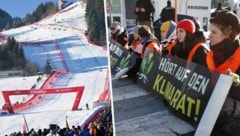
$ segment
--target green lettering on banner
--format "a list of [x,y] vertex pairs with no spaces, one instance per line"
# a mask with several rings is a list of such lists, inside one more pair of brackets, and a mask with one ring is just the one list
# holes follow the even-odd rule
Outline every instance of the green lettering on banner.
[[178,88],[177,91],[176,91],[172,100],[170,104],[174,109],[176,106],[176,104],[180,97],[182,93],[181,92]]
[[180,109],[183,115],[184,114],[185,116],[185,104],[186,98],[186,94],[183,94],[179,101],[177,105],[176,110],[179,110]]
[[195,104],[195,100],[190,97],[187,97],[188,104],[187,111],[187,117],[190,117],[191,115],[192,108],[193,106],[191,105]]
[[[201,100],[197,99],[196,100],[190,97],[185,94],[183,94],[181,90],[177,89],[176,88],[171,82],[167,81],[164,77],[159,74],[158,74],[156,78],[153,86],[153,90],[157,91],[160,94],[164,96],[164,97],[168,102],[171,107],[177,111],[180,111],[183,115],[188,117],[191,118],[191,117],[194,118],[194,121],[198,121],[199,112],[200,110]],[[195,113],[194,111],[193,109],[195,109]],[[196,77],[198,76],[193,76]]]
[[[171,91],[172,90],[168,88],[170,88],[170,84],[167,84],[167,86],[165,90],[164,96],[168,101],[168,97]],[[168,81],[168,83],[169,83],[169,82]]]
[[[174,89],[170,89],[170,91],[167,97],[167,99],[170,103],[172,99],[174,94],[175,88]],[[168,84],[171,84],[169,81]]]
[[114,67],[116,64],[118,60],[118,59],[114,57],[111,55],[110,56],[110,62],[112,67]]
[[162,82],[163,77],[164,76],[162,76],[159,74],[158,74],[155,81],[153,86],[153,90],[157,91],[158,92],[163,95],[164,95],[163,87],[165,83],[165,78],[164,80],[162,84],[161,83],[161,88],[159,87],[161,80]]
[[170,101],[171,101],[173,93],[175,89],[175,87],[169,82],[167,82],[167,85],[165,89],[165,94],[164,94],[166,99]]

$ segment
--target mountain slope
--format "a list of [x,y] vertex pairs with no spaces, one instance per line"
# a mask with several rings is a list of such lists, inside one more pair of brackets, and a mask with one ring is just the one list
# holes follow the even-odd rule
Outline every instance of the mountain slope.
[[[61,128],[65,127],[65,117],[68,116],[69,125],[81,125],[90,115],[94,111],[93,103],[97,101],[102,92],[106,89],[105,83],[109,82],[108,71],[108,66],[107,51],[102,48],[90,43],[84,33],[87,28],[85,18],[85,4],[81,2],[76,2],[59,12],[40,21],[33,24],[2,32],[1,35],[8,37],[14,36],[15,38],[23,48],[27,59],[33,62],[37,62],[42,70],[47,59],[50,60],[52,65],[58,70],[66,71],[49,84],[49,88],[58,88],[82,86],[85,87],[82,97],[79,104],[78,111],[70,111],[76,95],[74,93],[58,94],[51,94],[44,97],[41,103],[27,110],[22,111],[12,115],[0,115],[1,122],[0,123],[1,128],[0,135],[4,135],[13,132],[22,130],[23,120],[22,114],[25,114],[25,116],[30,128],[34,128],[36,130],[44,128],[48,128],[48,124],[58,124]],[[21,86],[26,83],[13,82],[13,84],[7,87],[0,81],[0,90],[16,89],[16,87]],[[85,106],[87,102],[89,104],[90,110],[86,110]],[[16,96],[16,99],[21,100],[22,96]],[[24,89],[29,89],[34,82],[26,88]],[[20,76],[19,80],[23,78]],[[15,123],[9,123],[9,121],[13,122]],[[1,95],[0,99],[3,99]]]

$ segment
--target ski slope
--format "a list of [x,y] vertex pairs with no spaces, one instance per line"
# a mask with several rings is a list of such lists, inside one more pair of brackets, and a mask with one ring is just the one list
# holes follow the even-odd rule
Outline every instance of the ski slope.
[[[27,59],[32,62],[37,62],[42,71],[47,60],[50,60],[52,66],[56,69],[65,71],[65,73],[60,75],[55,81],[48,85],[48,88],[58,88],[84,86],[85,88],[82,95],[79,106],[77,111],[71,111],[72,106],[77,93],[50,94],[46,95],[39,104],[36,105],[29,109],[18,112],[14,114],[0,115],[0,135],[11,134],[9,133],[21,131],[24,122],[23,115],[25,115],[29,128],[33,128],[37,131],[39,129],[48,128],[50,124],[58,124],[61,128],[65,127],[65,117],[68,116],[68,121],[70,126],[75,125],[82,125],[85,120],[90,116],[95,109],[93,109],[93,103],[97,101],[99,97],[107,87],[105,82],[109,82],[108,71],[108,55],[107,51],[100,47],[91,44],[85,36],[84,32],[87,28],[85,17],[85,4],[80,1],[74,3],[63,10],[38,22],[22,27],[1,32],[0,36],[9,37],[14,37],[23,48]],[[0,79],[0,90],[19,90],[30,89],[36,82],[38,76],[34,76],[30,77],[17,77]],[[31,95],[9,97],[12,103],[18,102],[21,103],[32,97]],[[48,77],[44,75],[41,81],[37,82],[36,89],[41,87]],[[3,96],[0,93],[0,105],[4,104]],[[90,110],[86,110],[85,104],[89,103]],[[0,42],[5,39],[1,38]]]

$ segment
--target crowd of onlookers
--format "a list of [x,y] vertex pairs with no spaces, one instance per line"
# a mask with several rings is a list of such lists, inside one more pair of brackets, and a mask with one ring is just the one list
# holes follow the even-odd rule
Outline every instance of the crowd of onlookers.
[[94,120],[93,120],[88,124],[82,127],[78,125],[78,126],[73,125],[72,127],[68,127],[68,123],[67,123],[65,128],[60,128],[58,125],[54,124],[49,125],[49,128],[47,128],[36,130],[32,128],[29,132],[24,132],[18,131],[20,132],[14,132],[8,135],[4,135],[7,136],[113,136],[113,129],[112,116],[111,107],[108,107],[97,115]]

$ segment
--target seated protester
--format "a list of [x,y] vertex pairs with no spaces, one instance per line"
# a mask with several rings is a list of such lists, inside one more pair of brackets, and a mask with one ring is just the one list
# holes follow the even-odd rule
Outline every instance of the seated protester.
[[117,42],[125,48],[128,49],[128,36],[127,32],[125,28],[121,26],[120,22],[114,21],[111,25],[110,30],[111,28],[111,40],[114,40],[112,41]]
[[137,59],[136,60],[136,64],[127,72],[128,78],[136,78],[137,76],[137,71],[138,73],[140,68],[141,62],[141,60],[140,55],[142,51],[143,47],[143,45],[141,43],[140,37],[138,33],[138,31],[141,26],[139,25],[135,26],[135,27],[133,31],[133,37],[134,39],[131,46],[130,51],[130,53],[131,51],[133,56],[134,54]]
[[142,46],[143,47],[140,40],[140,35],[139,37],[138,31],[141,26],[139,25],[138,25],[134,27],[133,33],[133,37],[134,39],[131,45],[130,51],[134,52],[135,53],[140,54],[142,50]]
[[141,43],[143,46],[143,48],[141,53],[141,57],[142,59],[146,48],[150,49],[150,50],[154,51],[154,50],[160,53],[162,53],[162,45],[161,47],[160,43],[156,37],[152,34],[150,28],[147,26],[143,25],[143,26],[139,28],[138,32],[141,38]]
[[206,65],[206,63],[204,59],[202,58],[206,58],[206,55],[209,49],[206,47],[205,43],[205,39],[197,37],[195,34],[196,28],[195,29],[195,25],[191,20],[187,19],[185,19],[177,23],[177,36],[176,43],[169,51],[169,52],[171,55],[179,57],[202,65]]
[[164,52],[168,53],[168,49],[170,50],[175,43],[176,35],[176,23],[173,21],[167,21],[163,23],[160,28],[161,34],[160,32],[161,36],[161,43],[163,47],[163,52]]
[[240,29],[240,21],[238,17],[231,11],[224,10],[220,12],[215,16],[210,19],[210,33],[209,37],[210,41],[210,47],[211,51],[207,55],[206,61],[209,69],[217,71],[224,74],[228,74],[233,76],[233,84],[225,101],[214,128],[212,134],[217,136],[219,132],[222,134],[232,136],[239,136],[240,134],[240,88],[240,82],[239,78],[240,72],[240,59],[239,61],[240,53],[240,43],[239,39]]
[[140,56],[136,61],[136,63],[134,67],[127,72],[128,77],[130,78],[134,78],[136,81],[137,76],[137,72],[139,72],[141,63],[144,53],[145,49],[147,48],[152,50],[152,51],[154,50],[160,53],[161,53],[161,46],[157,38],[155,37],[154,36],[151,32],[150,28],[148,26],[144,25],[142,26],[138,29],[138,33],[140,37],[140,44],[139,51],[142,51],[140,52]]

